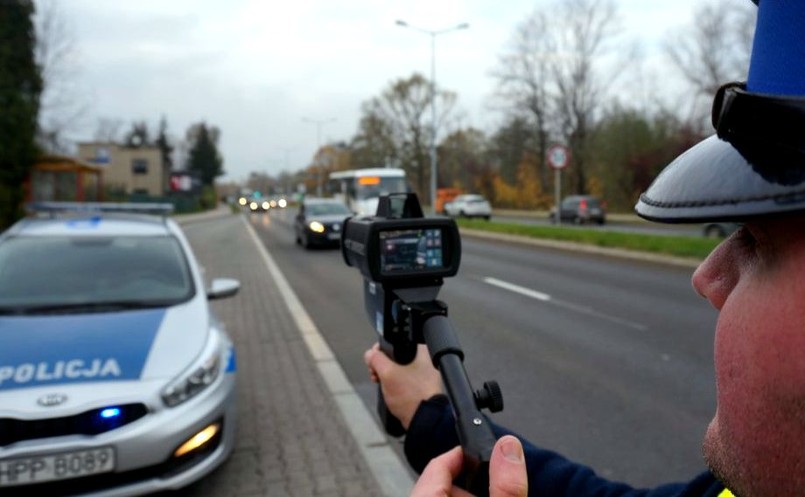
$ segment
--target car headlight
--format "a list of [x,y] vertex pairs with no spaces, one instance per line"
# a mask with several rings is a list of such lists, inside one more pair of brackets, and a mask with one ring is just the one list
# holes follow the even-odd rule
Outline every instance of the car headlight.
[[249,205],[250,209],[253,210],[257,210],[258,206],[259,205],[255,202],[251,202]]
[[270,209],[270,205],[268,201],[264,201],[262,204],[263,211],[264,210],[268,210]]
[[279,207],[281,208],[285,208],[287,205],[287,203],[285,199],[280,199],[278,202]]
[[317,221],[313,221],[309,223],[309,227],[311,231],[318,233],[322,233],[326,230],[323,224]]
[[212,384],[220,375],[225,349],[224,341],[219,332],[212,332],[202,353],[191,367],[187,369],[162,390],[162,401],[169,407],[174,407],[192,398]]

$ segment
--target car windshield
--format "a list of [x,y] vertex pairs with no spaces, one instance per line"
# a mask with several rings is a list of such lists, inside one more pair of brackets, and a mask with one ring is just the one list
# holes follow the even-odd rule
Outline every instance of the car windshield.
[[346,215],[350,215],[351,213],[346,205],[339,203],[322,203],[320,204],[311,204],[307,206],[307,214],[312,216],[331,215],[337,215],[341,214]]
[[0,313],[20,313],[107,310],[117,310],[172,305],[190,298],[195,290],[180,244],[173,236],[138,237],[116,236],[109,237],[13,237],[0,244]]

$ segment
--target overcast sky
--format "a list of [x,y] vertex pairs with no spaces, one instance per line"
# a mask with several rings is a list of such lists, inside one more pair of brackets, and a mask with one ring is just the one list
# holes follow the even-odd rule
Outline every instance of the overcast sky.
[[[430,78],[431,36],[394,24],[398,18],[424,30],[440,30],[466,22],[470,28],[436,36],[436,81],[439,86],[456,92],[464,124],[491,132],[502,118],[488,106],[496,82],[489,74],[518,24],[536,9],[550,5],[554,0],[356,0],[127,0],[75,0],[58,2],[56,6],[75,40],[75,79],[87,104],[82,126],[72,134],[76,139],[92,140],[99,118],[124,120],[126,130],[132,120],[145,120],[153,128],[164,114],[171,134],[181,138],[189,125],[203,120],[220,128],[226,180],[245,180],[252,170],[274,175],[283,170],[296,171],[306,166],[320,142],[350,140],[357,130],[361,103],[381,93],[394,80],[419,72]],[[648,61],[659,61],[661,43],[667,32],[690,24],[696,0],[618,0],[624,46],[638,40]],[[664,74],[659,81],[672,81],[671,74]]]

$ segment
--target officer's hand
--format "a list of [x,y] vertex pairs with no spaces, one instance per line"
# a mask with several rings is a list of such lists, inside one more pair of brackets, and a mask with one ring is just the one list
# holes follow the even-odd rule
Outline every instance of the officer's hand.
[[[489,497],[527,497],[528,487],[526,469],[522,446],[515,437],[507,435],[498,440],[493,450],[490,461],[490,488]],[[469,493],[452,485],[453,480],[460,474],[463,461],[463,456],[460,446],[432,460],[425,469],[414,487],[411,497],[470,497]]]
[[394,416],[399,419],[403,427],[407,429],[419,405],[423,401],[443,392],[441,378],[438,372],[433,366],[426,346],[419,344],[415,360],[406,365],[400,365],[394,362],[380,350],[376,343],[372,348],[365,352],[364,359],[368,367],[371,380],[376,383],[380,383],[387,407]]

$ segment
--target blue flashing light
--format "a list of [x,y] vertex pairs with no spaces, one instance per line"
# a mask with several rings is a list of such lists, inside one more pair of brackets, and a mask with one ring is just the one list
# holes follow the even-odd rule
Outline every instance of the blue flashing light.
[[111,419],[120,416],[121,412],[120,408],[115,407],[113,408],[107,408],[103,409],[100,413],[100,417],[106,419]]
[[91,217],[86,219],[70,220],[66,222],[66,225],[71,228],[86,229],[93,229],[97,228],[102,221],[102,217],[99,215],[95,215]]

